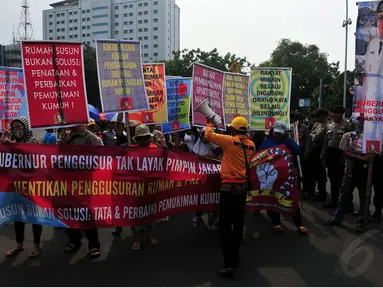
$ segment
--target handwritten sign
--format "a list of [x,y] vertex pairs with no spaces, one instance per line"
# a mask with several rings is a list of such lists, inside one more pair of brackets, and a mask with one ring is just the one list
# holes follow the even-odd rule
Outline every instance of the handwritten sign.
[[27,105],[25,92],[24,87],[24,79],[23,70],[19,68],[12,68],[0,67],[0,131],[8,130],[13,119],[23,116],[28,117]]
[[282,121],[289,124],[290,108],[291,80],[292,72],[291,68],[252,68],[251,74],[250,97],[250,115],[251,119],[250,124],[251,130],[261,130],[270,129],[276,121]]
[[168,123],[162,125],[163,134],[173,133],[179,131],[186,130],[190,129],[190,120],[189,122],[191,92],[192,78],[171,78],[166,80],[167,93],[168,103]]
[[228,73],[225,73],[223,93],[223,97],[225,110],[225,117],[226,123],[230,123],[235,117],[240,116],[244,116],[249,122],[249,77],[245,75]]
[[68,43],[49,41],[37,42],[39,41],[24,41],[22,45],[23,65],[29,117],[31,128],[51,128],[88,123],[87,101],[84,75],[83,58],[83,49],[80,43]]
[[142,68],[141,59],[141,52],[140,43],[136,41],[116,40],[97,40],[96,43],[99,83],[102,109],[104,113],[117,112],[140,111],[149,109]]
[[146,124],[160,124],[168,122],[167,115],[167,98],[165,76],[165,64],[161,63],[156,64],[144,64],[142,65],[146,89],[149,105],[150,110],[146,111],[137,112],[129,113],[129,119],[139,121]]
[[210,67],[199,64],[194,64],[193,71],[193,93],[192,106],[193,114],[193,125],[198,126],[206,126],[206,117],[200,113],[194,111],[199,105],[199,104],[207,99],[209,100],[209,106],[215,113],[221,117],[223,122],[222,126],[217,128],[221,128],[225,127],[225,121],[223,103],[223,89],[224,73],[220,71]]

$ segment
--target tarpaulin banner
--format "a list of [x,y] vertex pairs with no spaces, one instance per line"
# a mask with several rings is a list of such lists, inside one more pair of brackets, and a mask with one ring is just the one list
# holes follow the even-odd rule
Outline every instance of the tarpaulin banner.
[[166,80],[167,93],[168,105],[168,123],[162,125],[162,130],[163,134],[167,134],[179,131],[191,129],[190,124],[189,118],[190,110],[191,94],[192,78],[171,78]]
[[291,68],[276,68],[272,67],[268,68],[260,67],[253,67],[251,71],[250,98],[250,126],[251,130],[266,130],[271,128],[276,121],[282,121],[287,124],[290,123],[290,100],[292,80],[292,72]]
[[[199,211],[211,211],[217,209],[219,201],[220,181],[220,162],[199,157],[190,153],[176,152],[153,148],[140,148],[102,147],[94,146],[15,144],[15,145],[0,145],[0,225],[12,221],[20,221],[51,226],[81,228],[141,225],[176,213]],[[248,196],[248,209],[271,209],[285,214],[292,213],[297,200],[295,175],[291,166],[292,158],[283,145],[274,149],[263,151],[252,160],[252,175],[253,189]]]
[[159,63],[157,64],[144,64],[142,65],[146,89],[149,105],[150,110],[146,111],[136,112],[129,113],[129,120],[133,120],[138,121],[142,123],[149,124],[160,124],[168,122],[167,107],[167,96],[165,76],[165,63]]
[[23,70],[19,68],[12,68],[0,67],[0,131],[8,130],[13,119],[23,116],[28,117],[26,94],[24,88],[24,79]]
[[363,153],[382,153],[383,137],[383,64],[382,56],[383,26],[383,3],[378,1],[374,2],[358,2],[358,18],[356,30],[356,52],[355,75],[354,101],[353,104],[353,115],[360,118],[364,121],[363,142]]
[[88,123],[87,99],[84,74],[83,55],[82,43],[68,43],[49,41],[22,41],[22,47],[23,65],[29,117],[31,128],[53,128]]
[[207,99],[210,107],[215,113],[221,117],[223,122],[222,126],[217,128],[225,128],[225,119],[223,101],[223,88],[224,74],[223,72],[210,67],[199,64],[193,64],[193,85],[192,92],[193,90],[192,99],[192,111],[193,125],[198,126],[206,126],[206,117],[200,113],[194,111],[199,105],[199,104]]
[[96,49],[98,72],[101,101],[103,113],[119,112],[138,111],[148,110],[149,106],[145,86],[142,68],[141,53],[141,47],[139,41],[117,40],[98,40],[96,42]]
[[225,73],[224,83],[223,90],[223,99],[225,111],[225,119],[227,124],[230,124],[233,119],[238,116],[244,116],[249,122],[249,76],[240,74],[230,73]]

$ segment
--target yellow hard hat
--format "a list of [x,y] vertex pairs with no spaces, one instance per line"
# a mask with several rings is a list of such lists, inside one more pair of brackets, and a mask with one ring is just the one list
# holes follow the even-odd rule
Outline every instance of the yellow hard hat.
[[88,124],[87,126],[96,125],[96,122],[92,119],[91,119]]
[[247,119],[241,116],[237,116],[239,117],[234,118],[229,126],[230,127],[231,127],[238,131],[242,131],[244,132],[248,131],[248,123]]

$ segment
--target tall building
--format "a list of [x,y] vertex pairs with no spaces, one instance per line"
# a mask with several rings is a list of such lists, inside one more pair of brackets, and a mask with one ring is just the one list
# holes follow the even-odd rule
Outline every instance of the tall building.
[[175,0],[66,0],[51,4],[52,9],[43,11],[43,36],[44,40],[59,40],[80,41],[95,46],[95,39],[114,39],[137,40],[141,41],[142,53],[142,60],[146,63],[172,59],[172,52],[180,50],[180,8],[176,5]]
[[0,66],[11,67],[17,67],[21,68],[22,66],[21,52],[21,48],[20,44],[15,43],[15,44],[4,45],[0,45]]

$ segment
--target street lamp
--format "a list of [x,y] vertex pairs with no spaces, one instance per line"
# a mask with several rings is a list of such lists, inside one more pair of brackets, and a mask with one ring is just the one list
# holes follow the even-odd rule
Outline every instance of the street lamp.
[[343,27],[346,28],[345,43],[345,63],[344,80],[343,99],[343,107],[346,108],[346,104],[347,88],[347,62],[348,54],[348,26],[352,24],[352,22],[351,18],[348,18],[348,0],[346,0],[346,20],[343,21]]

